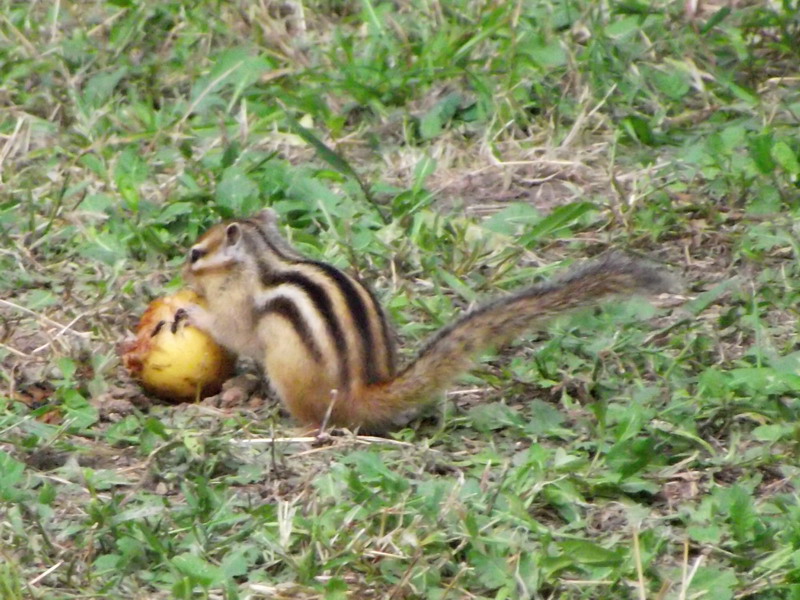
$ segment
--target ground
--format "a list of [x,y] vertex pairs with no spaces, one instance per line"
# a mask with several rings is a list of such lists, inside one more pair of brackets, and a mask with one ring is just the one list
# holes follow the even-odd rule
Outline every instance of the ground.
[[[0,402],[0,598],[25,598],[585,598],[800,598],[800,523],[797,416],[800,411],[800,187],[799,3],[552,0],[510,3],[463,0],[395,3],[374,1],[23,2],[0,0],[0,369],[5,387]],[[384,438],[338,431],[310,436],[287,417],[260,378],[241,376],[218,397],[176,406],[146,394],[120,365],[119,349],[151,299],[181,288],[180,267],[191,241],[217,221],[273,206],[297,248],[358,275],[376,292],[397,330],[403,360],[461,311],[613,248],[642,256],[682,281],[682,290],[652,300],[624,299],[561,318],[486,357],[441,402],[434,414]]]

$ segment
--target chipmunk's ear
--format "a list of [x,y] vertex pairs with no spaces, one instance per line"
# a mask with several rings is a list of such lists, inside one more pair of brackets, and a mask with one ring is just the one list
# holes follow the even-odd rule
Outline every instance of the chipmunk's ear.
[[266,208],[261,211],[251,218],[257,221],[268,227],[273,227],[277,226],[278,220],[278,216],[276,211],[270,208]]
[[238,223],[234,222],[227,225],[225,233],[227,246],[236,246],[239,242],[242,236],[242,232],[241,227]]

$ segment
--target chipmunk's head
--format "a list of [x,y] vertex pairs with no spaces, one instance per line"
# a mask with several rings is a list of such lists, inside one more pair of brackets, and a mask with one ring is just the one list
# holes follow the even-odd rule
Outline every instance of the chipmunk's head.
[[277,234],[276,217],[274,211],[267,209],[248,219],[236,219],[217,224],[203,234],[190,249],[187,255],[183,271],[184,278],[192,289],[205,297],[224,280],[229,286],[232,280],[256,277],[263,279],[283,255],[279,249],[280,241],[273,243],[273,239]]

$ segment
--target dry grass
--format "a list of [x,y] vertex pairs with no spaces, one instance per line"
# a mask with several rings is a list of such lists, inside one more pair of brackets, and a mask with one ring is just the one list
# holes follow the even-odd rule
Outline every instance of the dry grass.
[[[269,2],[20,3],[0,3],[0,345],[5,394],[0,400],[0,598],[257,598],[778,598],[793,591],[798,517],[795,426],[798,410],[798,155],[797,17],[790,7],[752,2],[630,5],[446,2],[417,4]],[[396,322],[407,349],[478,299],[550,274],[550,266],[621,246],[669,265],[686,281],[685,302],[651,308],[623,302],[561,321],[485,363],[449,395],[439,414],[387,439],[298,431],[263,389],[236,388],[194,406],[164,406],[143,394],[118,364],[117,349],[149,299],[181,284],[176,277],[184,248],[211,222],[269,203],[282,214],[297,244],[317,257],[356,269],[370,279]],[[287,114],[333,152],[305,140]],[[361,175],[368,197],[347,168]],[[224,187],[233,172],[241,185]]]

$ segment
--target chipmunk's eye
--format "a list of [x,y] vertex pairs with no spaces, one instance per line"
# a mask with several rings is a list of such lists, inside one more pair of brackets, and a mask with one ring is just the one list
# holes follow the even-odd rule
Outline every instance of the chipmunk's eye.
[[192,248],[190,252],[189,261],[192,265],[195,263],[206,254],[206,251],[198,248]]

